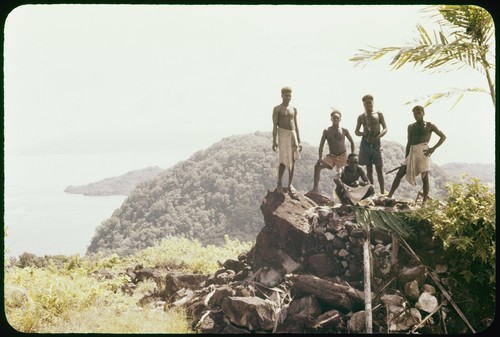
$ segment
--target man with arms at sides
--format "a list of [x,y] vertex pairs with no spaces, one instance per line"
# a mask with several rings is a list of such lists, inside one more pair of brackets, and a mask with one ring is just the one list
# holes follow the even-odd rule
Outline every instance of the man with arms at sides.
[[[381,139],[387,132],[387,128],[384,116],[381,112],[374,112],[373,105],[374,100],[372,95],[366,95],[361,98],[366,111],[358,116],[355,134],[362,137],[360,144],[359,155],[359,165],[366,165],[366,171],[369,181],[373,186],[373,166],[374,164],[377,173],[377,177],[380,187],[380,193],[385,194],[383,168],[383,163],[381,143]],[[360,131],[361,126],[363,126],[363,131]]]
[[[318,182],[319,184],[321,170],[325,168],[331,169],[336,168],[336,175],[340,174],[347,161],[346,138],[350,142],[352,154],[355,150],[354,142],[348,130],[339,126],[341,118],[341,112],[334,108],[331,115],[332,126],[325,130],[324,128],[319,147],[319,158],[314,168],[314,181],[313,188],[311,192],[318,193]],[[325,142],[328,142],[329,152],[323,159],[323,150]]]
[[278,150],[279,158],[277,193],[284,193],[282,179],[286,168],[288,168],[288,190],[291,196],[295,196],[295,190],[292,185],[295,166],[295,161],[300,158],[300,152],[302,149],[297,121],[297,109],[289,105],[292,91],[290,87],[283,87],[281,90],[282,103],[274,107],[272,116],[273,122],[273,143],[272,147],[273,151]]
[[[388,197],[391,198],[398,187],[402,178],[406,175],[406,179],[411,185],[416,186],[416,177],[420,174],[422,178],[423,186],[423,202],[427,201],[429,193],[429,181],[430,159],[430,155],[445,141],[446,137],[443,132],[438,129],[434,124],[424,121],[424,107],[417,105],[412,110],[416,122],[408,126],[407,133],[408,137],[405,154],[405,163],[400,167],[392,184]],[[428,143],[433,132],[440,137],[438,141],[434,146],[429,148]]]

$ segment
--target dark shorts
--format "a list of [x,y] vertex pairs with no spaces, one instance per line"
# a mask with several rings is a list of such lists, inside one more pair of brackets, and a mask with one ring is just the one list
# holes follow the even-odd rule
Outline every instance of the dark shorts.
[[362,139],[360,144],[359,157],[359,165],[369,165],[371,164],[383,166],[382,149],[380,140],[374,143],[369,144],[366,140]]

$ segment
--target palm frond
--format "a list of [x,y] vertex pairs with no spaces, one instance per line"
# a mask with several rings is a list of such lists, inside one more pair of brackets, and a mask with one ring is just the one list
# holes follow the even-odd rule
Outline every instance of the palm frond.
[[422,105],[424,108],[430,105],[443,100],[452,98],[456,97],[454,103],[449,111],[453,110],[455,107],[463,97],[465,93],[484,93],[488,94],[487,90],[480,88],[468,88],[462,89],[458,88],[454,88],[447,92],[443,92],[431,94],[405,102],[404,105],[417,104]]
[[490,50],[486,42],[490,40],[494,32],[494,27],[490,14],[476,6],[458,6],[438,6],[442,12],[438,11],[436,15],[445,16],[447,23],[456,29],[448,36],[453,36],[454,40],[450,42],[443,30],[434,32],[433,37],[422,25],[417,24],[417,35],[412,45],[405,47],[386,47],[378,49],[374,48],[361,50],[349,60],[359,65],[372,60],[376,60],[392,52],[398,52],[390,64],[396,70],[408,63],[421,66],[426,70],[450,71],[467,65],[476,70],[484,72],[484,68],[494,67],[494,61],[486,60]]
[[355,208],[356,220],[358,224],[365,228],[369,228],[371,226],[384,230],[391,233],[396,233],[401,236],[407,238],[414,235],[413,229],[411,227],[405,220],[404,215],[396,212],[391,212],[378,209],[370,209],[359,206]]

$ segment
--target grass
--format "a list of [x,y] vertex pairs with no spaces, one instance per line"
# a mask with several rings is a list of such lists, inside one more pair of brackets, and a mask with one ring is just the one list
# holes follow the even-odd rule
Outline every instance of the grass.
[[[5,313],[8,323],[16,330],[26,333],[192,333],[189,320],[183,308],[161,306],[157,308],[139,305],[139,300],[157,287],[153,281],[140,282],[132,295],[122,293],[121,286],[130,282],[124,272],[126,268],[141,264],[145,267],[166,267],[188,273],[213,273],[219,268],[219,264],[228,259],[236,259],[239,254],[251,248],[251,243],[244,243],[226,238],[224,247],[203,246],[198,242],[180,238],[170,238],[163,241],[157,246],[146,249],[128,257],[120,258],[116,255],[86,257],[80,258],[78,254],[68,257],[63,261],[59,258],[56,263],[49,258],[33,257],[33,266],[25,260],[23,267],[7,264],[4,271]],[[96,273],[105,270],[115,276],[110,279],[96,277]]]

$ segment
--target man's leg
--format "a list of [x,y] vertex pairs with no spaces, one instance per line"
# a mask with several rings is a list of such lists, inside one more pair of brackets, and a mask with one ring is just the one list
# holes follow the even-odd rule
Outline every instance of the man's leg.
[[425,203],[427,201],[429,192],[429,173],[428,171],[422,173],[423,191],[423,202]]
[[281,164],[280,163],[278,170],[278,177],[277,192],[279,193],[283,193],[282,180],[284,173],[285,169],[285,165]]
[[407,167],[408,166],[404,165],[400,167],[392,184],[389,192],[388,197],[391,198],[398,187],[402,178],[403,178],[406,173]]
[[294,174],[295,163],[294,162],[291,169],[289,169],[289,180],[288,185],[289,191],[292,191],[292,182]]
[[314,180],[312,192],[318,193],[318,186],[322,169],[327,168],[327,167],[324,163],[320,162],[319,162],[315,164],[314,169]]
[[365,199],[375,194],[375,190],[373,186],[371,184],[368,190],[365,194],[362,199]]
[[374,184],[373,179],[373,168],[372,164],[367,164],[366,167],[366,171],[369,182],[373,185]]
[[291,169],[289,171],[289,181],[288,188],[289,194],[292,198],[297,199],[298,199],[298,197],[294,188],[292,185],[292,182],[294,174],[295,162],[294,162]]
[[381,194],[384,194],[385,192],[384,180],[383,169],[382,171],[383,167],[382,165],[376,165],[375,168],[376,166],[377,177],[379,182]]
[[344,187],[340,180],[340,178],[336,177],[335,176],[334,181],[336,184],[335,192],[340,200],[342,205],[353,205],[353,204],[348,195],[347,192]]

